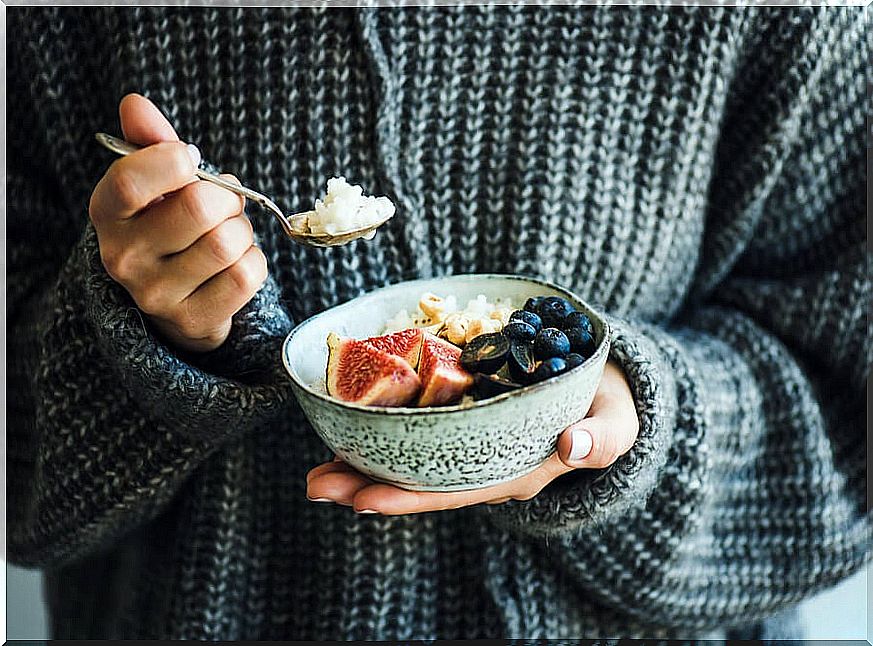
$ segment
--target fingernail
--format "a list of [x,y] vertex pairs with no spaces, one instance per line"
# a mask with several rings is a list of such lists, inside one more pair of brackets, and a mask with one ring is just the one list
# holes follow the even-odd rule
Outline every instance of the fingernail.
[[199,165],[202,159],[201,153],[196,145],[190,143],[186,146],[189,155],[195,167],[199,167]]
[[593,444],[593,440],[591,434],[587,431],[583,429],[573,429],[571,432],[571,443],[569,459],[572,462],[580,461],[590,454]]
[[380,513],[375,510],[369,509],[363,509],[359,510],[354,510],[359,514],[373,514]]
[[334,502],[330,499],[326,498],[308,498],[310,501],[315,502]]

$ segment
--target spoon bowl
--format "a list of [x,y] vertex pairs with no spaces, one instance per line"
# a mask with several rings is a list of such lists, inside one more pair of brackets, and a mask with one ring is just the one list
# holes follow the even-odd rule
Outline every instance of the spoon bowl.
[[287,217],[291,231],[286,231],[287,235],[297,242],[311,246],[323,248],[343,245],[360,238],[369,240],[373,238],[377,229],[388,221],[393,216],[389,216],[364,227],[331,234],[321,233],[313,233],[308,230],[308,217],[314,211],[307,211]]

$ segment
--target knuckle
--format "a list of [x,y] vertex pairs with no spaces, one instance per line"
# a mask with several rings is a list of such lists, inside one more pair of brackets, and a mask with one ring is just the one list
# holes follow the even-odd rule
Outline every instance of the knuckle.
[[166,300],[164,290],[157,284],[150,284],[138,290],[135,299],[140,309],[145,313],[155,315],[162,314],[166,308]]
[[134,253],[130,248],[111,244],[105,244],[100,247],[101,261],[108,274],[115,280],[122,283],[127,282],[135,275],[136,258]]
[[241,261],[233,265],[230,269],[230,276],[236,288],[242,292],[247,292],[251,291],[256,279],[253,269],[249,263]]
[[99,183],[92,192],[89,199],[88,210],[89,216],[92,222],[97,225],[101,215],[99,207],[101,187]]
[[527,483],[525,490],[513,496],[514,499],[524,501],[530,500],[539,494],[546,485],[550,482],[552,478],[544,474]]
[[119,262],[118,253],[117,249],[107,244],[102,244],[100,247],[100,256],[101,262],[106,271],[112,278],[117,279],[117,273],[116,269]]
[[260,250],[255,247],[253,252],[249,253],[233,265],[228,269],[229,275],[239,291],[246,292],[253,292],[257,290],[266,278],[266,260]]
[[110,189],[119,203],[126,207],[134,208],[139,206],[143,200],[141,190],[133,175],[122,165],[117,162],[110,167],[107,173],[107,181]]
[[[239,215],[235,219],[243,228],[243,233],[240,237],[240,239],[246,242],[246,249],[254,245],[254,230],[251,221],[243,215]],[[260,252],[259,248],[257,252]]]
[[207,197],[201,182],[195,182],[183,188],[179,194],[182,207],[197,231],[205,232],[209,230],[211,223],[209,212]]
[[[227,190],[223,190],[222,195],[227,201],[228,208],[232,214],[239,214],[243,212],[245,207],[245,198],[237,193]],[[220,176],[234,184],[241,186],[241,182],[234,176],[229,174],[223,174]]]
[[235,193],[228,191],[224,191],[229,194],[229,202],[231,209],[232,215],[240,215],[244,214],[245,210],[245,198]]
[[598,468],[604,468],[612,465],[617,460],[620,455],[620,453],[614,442],[610,441],[606,441],[595,453],[590,462],[591,466]]
[[211,256],[223,266],[229,265],[239,258],[240,254],[248,247],[243,245],[246,241],[234,236],[231,228],[226,226],[219,226],[206,234],[204,241]]
[[253,247],[256,265],[255,269],[256,279],[256,283],[258,288],[266,281],[268,274],[268,265],[266,257],[259,247]]
[[179,142],[169,142],[166,144],[166,155],[170,173],[180,182],[190,179],[193,175],[195,170],[193,163],[185,145]]

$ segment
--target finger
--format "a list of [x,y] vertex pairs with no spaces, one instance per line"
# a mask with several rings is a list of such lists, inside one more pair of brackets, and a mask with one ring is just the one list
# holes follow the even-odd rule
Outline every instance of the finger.
[[178,141],[178,136],[173,127],[156,106],[150,100],[139,94],[133,93],[124,96],[119,105],[119,115],[124,136],[127,141],[141,145],[149,145],[163,141]]
[[105,221],[126,220],[164,194],[178,190],[195,180],[195,162],[185,144],[178,142],[162,142],[139,150],[115,161],[97,184],[92,195],[89,211],[96,226]]
[[416,492],[385,484],[376,484],[358,492],[354,501],[354,506],[357,511],[368,510],[388,515],[394,515],[451,509],[483,503],[491,503],[495,504],[512,499],[525,500],[532,498],[554,479],[572,470],[564,464],[556,454],[552,454],[547,460],[531,472],[520,478],[504,483],[480,489],[454,492]]
[[[253,232],[251,222],[244,216],[237,216],[223,222],[200,238],[196,243],[184,251],[160,260],[160,286],[157,290],[160,301],[155,305],[165,311],[177,306],[212,278],[239,261],[253,246]],[[142,308],[149,313],[157,313],[148,310],[148,305]]]
[[243,213],[244,201],[240,196],[209,182],[196,180],[143,211],[130,221],[131,236],[146,241],[151,255],[159,257],[181,252],[193,245],[203,236],[227,220]]
[[638,422],[632,400],[629,404],[605,397],[605,402],[601,401],[596,414],[572,425],[562,433],[558,441],[557,454],[567,467],[578,468],[603,468],[609,466],[630,449],[636,438],[638,431]]
[[499,497],[505,497],[507,490],[505,486],[496,493],[494,487],[479,490],[443,493],[439,492],[420,492],[407,490],[387,484],[374,484],[359,491],[354,497],[353,506],[357,512],[376,512],[387,515],[397,515],[459,508],[481,503]]
[[339,504],[351,506],[356,495],[359,491],[373,484],[372,480],[353,470],[346,471],[335,471],[323,473],[312,478],[307,485],[307,497],[317,501],[329,500]]
[[343,462],[333,461],[332,462],[320,464],[309,471],[306,476],[307,485],[313,478],[329,473],[342,471],[347,472],[353,470],[349,465]]
[[210,335],[213,329],[222,325],[246,304],[258,290],[267,277],[267,266],[266,259],[259,248],[251,246],[237,262],[208,280],[182,302],[183,313],[178,324],[182,334],[190,338]]
[[232,325],[231,319],[226,320],[210,330],[206,333],[195,336],[181,332],[182,328],[173,319],[150,315],[151,320],[161,334],[173,345],[189,351],[198,353],[211,351],[220,346],[228,338]]

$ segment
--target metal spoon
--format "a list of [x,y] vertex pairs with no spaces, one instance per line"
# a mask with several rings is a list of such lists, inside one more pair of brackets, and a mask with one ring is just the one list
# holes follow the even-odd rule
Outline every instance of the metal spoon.
[[[329,247],[343,245],[360,238],[371,239],[375,234],[376,229],[387,221],[391,216],[364,227],[335,234],[317,234],[309,232],[308,223],[309,215],[314,211],[309,211],[287,216],[282,211],[270,198],[249,188],[228,181],[216,175],[197,168],[195,173],[198,178],[208,181],[249,199],[271,212],[278,220],[287,236],[298,243],[315,247]],[[100,132],[95,135],[97,140],[102,146],[119,155],[127,155],[142,148],[111,135]]]

